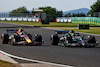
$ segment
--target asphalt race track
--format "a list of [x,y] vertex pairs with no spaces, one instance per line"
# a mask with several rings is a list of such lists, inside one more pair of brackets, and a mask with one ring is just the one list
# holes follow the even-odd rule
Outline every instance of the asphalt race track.
[[[1,41],[0,44],[0,50],[4,51],[13,55],[15,55],[21,57],[28,58],[30,59],[43,61],[55,63],[61,64],[70,65],[77,67],[100,67],[100,45],[94,48],[90,48],[78,47],[66,47],[56,46],[52,46],[50,43],[50,35],[53,34],[54,34],[54,30],[51,30],[38,27],[20,26],[22,25],[19,26],[19,25],[8,24],[0,23],[0,36],[2,33],[6,33],[6,30],[9,29],[16,29],[20,27],[23,27],[24,30],[31,33],[36,34],[36,33],[41,34],[44,40],[44,44],[41,46],[14,46],[7,44],[1,44]],[[100,43],[100,37],[98,36],[96,36],[97,41],[98,39],[99,45]],[[22,61],[18,60],[19,63],[23,63],[25,61]]]

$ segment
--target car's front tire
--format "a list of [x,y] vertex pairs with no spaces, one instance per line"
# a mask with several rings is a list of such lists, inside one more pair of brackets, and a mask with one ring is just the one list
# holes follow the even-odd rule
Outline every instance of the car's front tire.
[[59,39],[58,35],[51,35],[51,45],[58,45],[59,41]]

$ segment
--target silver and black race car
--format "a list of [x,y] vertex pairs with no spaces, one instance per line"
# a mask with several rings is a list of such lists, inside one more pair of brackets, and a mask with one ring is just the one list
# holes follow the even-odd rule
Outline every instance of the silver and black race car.
[[4,44],[18,45],[41,45],[43,43],[42,38],[42,36],[37,34],[36,33],[34,37],[33,38],[32,34],[30,34],[26,32],[21,29],[17,29],[19,30],[7,30],[7,33],[5,34],[1,34],[1,43]]
[[[79,35],[79,33],[75,33],[72,29],[71,31],[55,31],[56,34],[55,35],[51,35],[51,44],[54,45],[60,45],[65,47],[70,46],[77,46],[90,47],[94,47],[98,45],[98,43],[94,36],[87,36],[89,37],[85,38],[84,37]],[[61,34],[62,33],[66,33],[64,36],[60,37],[59,37],[57,33]]]

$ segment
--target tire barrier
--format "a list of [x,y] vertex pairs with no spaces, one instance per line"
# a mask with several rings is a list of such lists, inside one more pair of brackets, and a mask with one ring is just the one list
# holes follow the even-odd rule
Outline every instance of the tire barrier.
[[23,21],[23,18],[18,18],[18,21]]
[[21,17],[0,17],[0,20],[3,21],[23,21],[36,22],[42,22],[40,20],[42,19],[40,18],[33,18],[29,17],[31,18]]
[[30,18],[27,19],[29,22],[33,20]]
[[8,21],[11,21],[12,18],[9,17],[5,19]]
[[40,19],[36,18],[36,22],[39,22],[39,20]]
[[0,20],[4,21],[5,20],[6,20],[5,16],[4,18],[0,18]]
[[94,17],[72,17],[72,23],[85,24],[91,24],[96,25],[100,25],[100,18]]
[[34,18],[32,18],[32,21],[35,22],[37,20]]
[[70,18],[64,17],[58,17],[60,18],[56,18],[56,22],[59,23],[59,22],[64,23],[71,23],[72,21],[73,20],[69,17]]
[[18,18],[12,18],[12,21],[17,21]]
[[23,18],[23,21],[28,21],[28,18]]

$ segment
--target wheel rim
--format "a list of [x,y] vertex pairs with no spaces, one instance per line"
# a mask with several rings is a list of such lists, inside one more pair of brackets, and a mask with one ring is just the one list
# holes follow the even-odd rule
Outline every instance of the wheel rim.
[[11,38],[11,45],[13,45],[13,38]]
[[11,41],[11,45],[13,45],[12,40]]
[[51,44],[53,44],[53,38],[51,38]]

